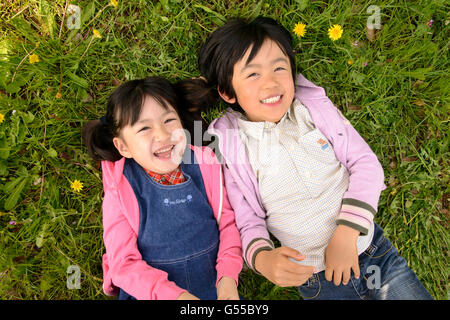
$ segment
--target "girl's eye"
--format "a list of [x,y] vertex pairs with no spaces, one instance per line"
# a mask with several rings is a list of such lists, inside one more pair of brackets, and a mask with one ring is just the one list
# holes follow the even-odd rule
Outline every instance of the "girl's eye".
[[251,73],[250,76],[249,74],[247,78],[249,78],[257,76],[257,73]]
[[177,120],[175,118],[171,118],[164,121],[166,122],[163,122],[167,124],[168,123]]
[[278,67],[274,70],[277,71],[287,70],[283,67]]
[[151,128],[147,126],[142,128],[137,132],[141,132],[149,129]]

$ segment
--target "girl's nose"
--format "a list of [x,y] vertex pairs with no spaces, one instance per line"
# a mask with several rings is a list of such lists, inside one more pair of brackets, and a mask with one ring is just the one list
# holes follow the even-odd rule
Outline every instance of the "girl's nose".
[[154,132],[154,137],[153,135],[154,140],[159,142],[160,141],[164,141],[168,139],[169,134],[165,127],[163,126],[156,126]]

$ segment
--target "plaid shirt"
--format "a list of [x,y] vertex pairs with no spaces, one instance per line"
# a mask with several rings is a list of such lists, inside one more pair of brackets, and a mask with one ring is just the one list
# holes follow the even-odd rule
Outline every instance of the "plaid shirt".
[[160,184],[167,185],[174,185],[185,182],[186,180],[179,166],[178,165],[177,169],[165,174],[159,174],[146,169],[146,171],[154,181]]

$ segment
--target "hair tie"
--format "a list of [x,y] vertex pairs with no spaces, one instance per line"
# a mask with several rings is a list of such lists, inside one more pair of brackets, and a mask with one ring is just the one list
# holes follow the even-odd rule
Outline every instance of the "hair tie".
[[107,123],[107,118],[106,116],[102,116],[99,120],[100,120],[100,122],[103,126],[107,126],[108,122]]

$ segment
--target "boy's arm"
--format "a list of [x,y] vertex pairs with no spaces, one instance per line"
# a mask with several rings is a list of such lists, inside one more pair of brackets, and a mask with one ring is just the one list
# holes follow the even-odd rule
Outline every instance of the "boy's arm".
[[337,158],[346,168],[349,173],[349,186],[343,197],[341,210],[336,222],[356,229],[362,234],[367,234],[377,210],[378,202],[381,191],[385,188],[383,169],[376,156],[369,146],[349,122],[328,98],[324,89],[305,78],[302,74],[298,74],[296,81],[296,88],[295,97],[308,106],[316,127],[325,135],[332,145]]
[[370,147],[345,117],[335,108],[338,117],[337,121],[341,121],[344,133],[343,137],[347,139],[343,143],[346,148],[346,160],[343,164],[347,169],[349,173],[349,186],[343,197],[341,209],[338,217],[335,223],[348,226],[360,231],[361,234],[366,235],[377,211],[378,203],[381,192],[384,188],[384,171],[377,157]]
[[240,233],[242,244],[243,256],[248,267],[256,271],[254,265],[256,255],[263,250],[271,250],[275,248],[270,238],[264,218],[257,216],[246,200],[240,189],[227,166],[223,164],[224,179],[229,201],[234,211],[235,215],[236,225]]

